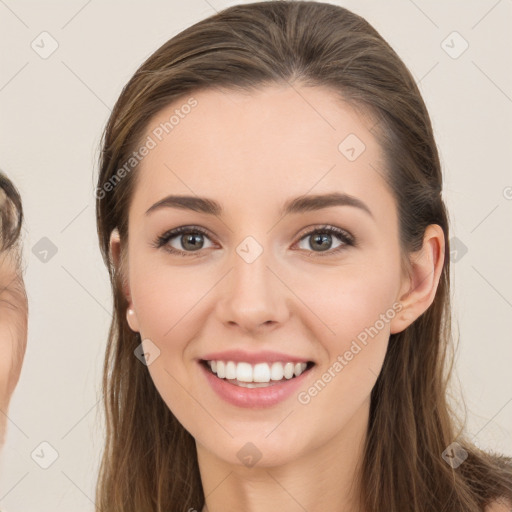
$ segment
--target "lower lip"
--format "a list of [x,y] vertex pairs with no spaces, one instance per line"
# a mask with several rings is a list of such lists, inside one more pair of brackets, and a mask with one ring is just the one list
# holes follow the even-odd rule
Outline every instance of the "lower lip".
[[212,389],[223,399],[231,404],[239,407],[254,408],[263,408],[275,405],[283,401],[298,389],[310,373],[311,368],[302,373],[301,375],[288,380],[278,381],[278,383],[266,387],[254,388],[247,388],[238,386],[218,377],[205,367],[204,363],[199,362],[200,367]]

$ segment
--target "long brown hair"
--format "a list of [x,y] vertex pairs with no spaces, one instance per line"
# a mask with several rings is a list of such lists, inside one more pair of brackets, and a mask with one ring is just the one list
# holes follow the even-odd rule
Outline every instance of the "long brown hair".
[[[226,90],[249,91],[276,83],[327,87],[344,100],[373,114],[378,121],[373,131],[384,151],[387,168],[386,178],[394,194],[399,214],[402,255],[421,249],[425,228],[430,224],[440,224],[446,237],[445,261],[435,299],[427,311],[401,333],[391,335],[383,368],[373,389],[361,481],[361,504],[366,512],[388,511],[413,512],[479,512],[496,497],[512,497],[512,459],[481,451],[462,434],[463,429],[447,402],[448,382],[453,363],[451,323],[449,223],[443,199],[441,166],[429,116],[413,77],[399,57],[368,22],[343,7],[311,1],[270,1],[232,6],[197,23],[170,39],[145,61],[123,89],[103,134],[96,208],[100,246],[112,283],[114,310],[107,346],[103,378],[106,419],[106,441],[97,488],[97,508],[103,512],[161,512],[201,510],[205,501],[198,468],[194,439],[180,424],[158,394],[146,368],[133,355],[141,337],[129,329],[125,317],[127,302],[122,290],[122,266],[115,270],[109,251],[109,236],[116,227],[119,231],[123,254],[127,243],[128,209],[136,181],[136,166],[125,168],[133,151],[138,147],[153,116],[167,105],[202,89],[215,87]],[[448,448],[450,456],[468,453],[461,465],[449,464],[443,453]]]
[[15,248],[16,244],[19,244],[21,230],[23,222],[23,210],[21,197],[17,189],[10,179],[0,170],[0,251],[4,251]]

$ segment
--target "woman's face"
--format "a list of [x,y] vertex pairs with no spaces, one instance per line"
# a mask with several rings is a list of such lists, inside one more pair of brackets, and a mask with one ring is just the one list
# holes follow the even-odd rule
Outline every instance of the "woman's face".
[[8,408],[11,396],[18,381],[27,341],[28,303],[24,284],[17,258],[16,249],[0,251],[0,351],[2,355],[0,359],[0,445],[3,444],[5,432]]
[[[168,407],[202,447],[228,463],[241,464],[245,453],[261,456],[260,465],[282,464],[323,445],[343,431],[360,430],[366,426],[370,394],[381,368],[390,334],[404,329],[398,318],[399,300],[410,284],[401,271],[396,204],[381,175],[384,171],[381,151],[371,131],[374,122],[359,115],[325,88],[275,87],[247,94],[206,90],[173,104],[161,112],[150,122],[145,141],[147,149],[136,172],[138,178],[129,213],[127,289],[133,312],[127,316],[132,329],[141,333],[152,379]],[[243,388],[211,374],[200,361],[214,357],[219,360],[254,363],[237,367],[243,380],[243,368],[266,374],[265,361],[277,380],[281,368],[273,362],[314,362],[304,374],[264,388]],[[170,201],[157,204],[169,195],[190,197],[179,206]],[[208,213],[202,197],[219,206],[215,214]],[[188,232],[165,237],[167,231],[188,225]],[[335,202],[311,198],[339,194]],[[325,231],[325,225],[340,230],[342,235]],[[218,355],[225,351],[241,351],[237,354]],[[342,204],[343,194],[353,199]]]

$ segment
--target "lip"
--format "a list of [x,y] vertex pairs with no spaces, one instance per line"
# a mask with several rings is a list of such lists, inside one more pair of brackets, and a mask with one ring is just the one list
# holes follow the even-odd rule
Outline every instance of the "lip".
[[279,362],[307,363],[313,360],[273,351],[261,351],[253,353],[241,350],[227,350],[229,351],[218,352],[206,354],[200,359],[208,361],[214,360],[219,361],[247,362],[253,364],[268,362],[268,363]]
[[283,401],[292,395],[302,385],[309,376],[311,368],[308,369],[299,376],[288,380],[284,380],[267,387],[253,388],[249,388],[241,387],[231,383],[224,379],[219,379],[214,373],[209,370],[204,362],[199,361],[198,366],[205,377],[208,383],[220,398],[233,405],[240,407],[259,409],[273,406]]

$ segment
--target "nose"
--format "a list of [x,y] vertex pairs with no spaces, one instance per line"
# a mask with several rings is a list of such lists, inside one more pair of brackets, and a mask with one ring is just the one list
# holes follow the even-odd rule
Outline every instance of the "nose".
[[257,333],[259,331],[273,329],[285,322],[289,315],[289,303],[290,293],[273,266],[271,258],[267,257],[267,252],[263,251],[253,262],[239,255],[236,251],[231,259],[231,270],[225,277],[219,291],[216,309],[218,319],[226,326],[232,328],[236,326],[241,330],[245,332]]

